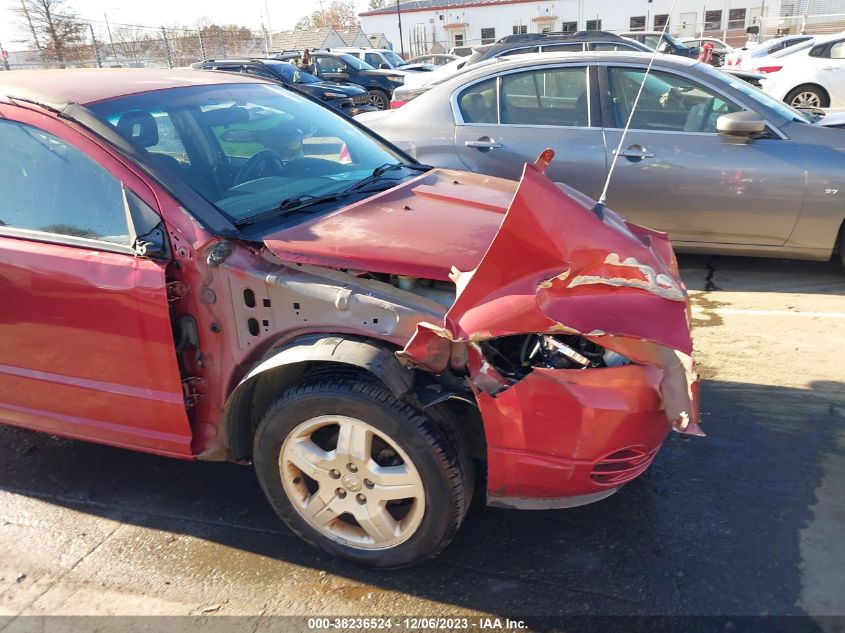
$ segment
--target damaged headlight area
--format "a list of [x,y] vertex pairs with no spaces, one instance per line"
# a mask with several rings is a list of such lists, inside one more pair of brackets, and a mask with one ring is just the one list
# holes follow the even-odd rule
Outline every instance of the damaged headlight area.
[[480,345],[486,359],[502,376],[515,380],[521,380],[536,367],[573,370],[608,367],[616,367],[628,364],[632,361],[618,353],[604,348],[579,335],[562,335],[530,334],[502,337],[485,342]]

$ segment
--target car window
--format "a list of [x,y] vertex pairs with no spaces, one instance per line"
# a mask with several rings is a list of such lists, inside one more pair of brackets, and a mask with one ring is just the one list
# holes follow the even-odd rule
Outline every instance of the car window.
[[502,77],[500,103],[502,124],[525,125],[545,125],[589,127],[587,79],[587,69],[583,66],[570,67],[540,70],[509,74]]
[[39,129],[12,121],[0,121],[0,192],[0,225],[68,236],[91,239],[130,246],[130,239],[121,182],[81,151],[55,136]]
[[546,45],[542,46],[542,52],[581,52],[583,49],[583,44],[579,42],[579,43],[556,44],[550,45]]
[[267,69],[257,66],[244,66],[244,73],[277,81],[280,79]]
[[[165,120],[157,114],[166,113],[180,142],[189,148],[191,168],[179,169],[177,161],[168,158],[170,165],[162,163],[162,171],[191,187],[233,220],[243,220],[278,208],[282,201],[305,196],[316,196],[343,191],[351,184],[369,175],[380,165],[407,161],[369,133],[357,127],[341,116],[275,84],[247,82],[184,87],[147,92],[101,101],[87,106],[95,115],[112,125],[140,149],[149,151],[155,139],[151,119]],[[138,134],[128,134],[122,123],[127,117],[141,128]]]
[[347,68],[343,61],[335,57],[323,56],[315,57],[315,65],[318,70],[323,73],[327,72],[331,73],[346,72]]
[[496,78],[491,78],[468,87],[458,96],[458,106],[463,118],[466,123],[498,123]]
[[234,72],[241,72],[243,67],[241,64],[237,64],[233,65],[218,65],[213,67],[214,69],[219,71]]
[[835,59],[845,59],[845,41],[840,41],[832,45],[830,49],[830,58]]
[[375,68],[378,68],[384,61],[378,54],[374,53],[366,53],[364,57],[364,61],[369,64]]
[[597,42],[592,42],[590,45],[590,50],[595,51],[627,51],[631,50],[640,51],[636,47],[623,43]]
[[[653,71],[649,74],[630,127],[641,130],[716,133],[716,121],[721,115],[742,110],[739,106],[707,88],[678,75],[661,71]],[[609,68],[611,101],[616,127],[623,128],[628,120],[630,111],[645,76],[644,69],[624,68]]]

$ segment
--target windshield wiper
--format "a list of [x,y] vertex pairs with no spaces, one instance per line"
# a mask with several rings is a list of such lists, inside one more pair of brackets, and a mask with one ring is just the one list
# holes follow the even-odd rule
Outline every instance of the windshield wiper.
[[363,188],[379,180],[385,174],[389,172],[404,168],[414,170],[426,172],[430,170],[433,166],[416,163],[386,163],[375,168],[370,175],[352,185],[343,191],[348,192],[353,192]]
[[370,175],[343,190],[321,195],[306,194],[282,200],[279,205],[266,211],[238,220],[235,225],[239,227],[255,223],[263,219],[280,214],[291,213],[319,205],[325,202],[342,200],[355,194],[368,185],[377,181],[386,173],[402,168],[406,168],[421,171],[429,171],[432,167],[427,165],[412,163],[387,163],[375,168]]

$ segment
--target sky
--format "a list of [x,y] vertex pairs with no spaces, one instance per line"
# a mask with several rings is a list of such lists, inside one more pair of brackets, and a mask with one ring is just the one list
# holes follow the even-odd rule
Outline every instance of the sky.
[[[112,26],[122,23],[157,27],[176,23],[194,25],[198,18],[205,16],[213,23],[239,24],[259,30],[262,18],[266,21],[265,0],[211,0],[109,0],[66,0],[66,6],[74,10],[80,17],[92,19],[96,32],[105,32],[104,13]],[[268,0],[266,4],[269,11],[270,25],[274,31],[291,29],[300,18],[320,9],[321,0]],[[11,10],[20,0],[0,0],[0,42],[5,50],[20,50],[22,45],[14,42],[22,37],[20,27],[16,24],[17,16]],[[369,0],[355,0],[357,10],[361,12],[366,9]],[[327,5],[331,0],[322,0]]]

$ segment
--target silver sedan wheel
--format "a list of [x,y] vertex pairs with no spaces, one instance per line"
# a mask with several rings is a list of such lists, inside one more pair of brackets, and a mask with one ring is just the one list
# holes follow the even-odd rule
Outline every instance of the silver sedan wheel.
[[790,104],[791,106],[799,108],[817,108],[821,107],[821,100],[818,94],[812,91],[802,91],[794,96]]
[[279,458],[279,468],[284,489],[294,508],[309,524],[326,537],[346,546],[363,549],[385,549],[393,547],[409,539],[419,527],[425,511],[425,492],[419,472],[405,451],[383,433],[365,422],[347,416],[325,415],[312,418],[296,426],[283,443]]

